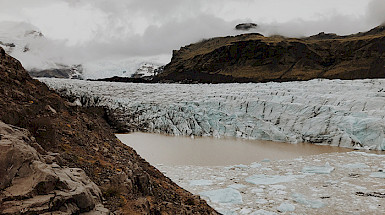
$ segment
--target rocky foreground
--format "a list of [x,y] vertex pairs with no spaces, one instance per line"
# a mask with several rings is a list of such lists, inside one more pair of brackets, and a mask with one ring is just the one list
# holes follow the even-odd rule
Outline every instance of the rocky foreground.
[[173,56],[171,62],[165,66],[164,70],[155,80],[160,81],[215,83],[240,82],[294,81],[299,80],[308,80],[316,78],[341,79],[385,78],[385,26],[379,26],[367,32],[344,36],[322,33],[306,38],[287,38],[280,36],[265,37],[260,34],[247,34],[209,39],[183,47],[179,50],[173,52]]
[[0,122],[0,131],[1,135],[0,144],[0,214],[55,214],[92,212],[124,214],[217,214],[214,210],[207,205],[205,201],[181,188],[136,154],[133,149],[124,145],[116,138],[103,117],[105,110],[96,108],[92,109],[77,107],[62,98],[40,82],[31,78],[19,62],[8,55],[0,47]]

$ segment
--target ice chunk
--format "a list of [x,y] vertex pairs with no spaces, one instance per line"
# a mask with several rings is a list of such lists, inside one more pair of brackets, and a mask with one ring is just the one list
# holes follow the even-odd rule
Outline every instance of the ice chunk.
[[241,209],[239,213],[243,215],[243,214],[247,215],[253,212],[254,211],[250,208],[244,208],[242,209]]
[[247,187],[246,185],[240,184],[234,184],[227,186],[230,188],[237,189],[241,189]]
[[293,181],[297,179],[298,178],[302,178],[306,176],[300,175],[288,175],[284,176],[280,175],[272,175],[256,174],[245,179],[246,181],[247,182],[258,185],[262,184],[265,185],[281,183]]
[[255,203],[261,204],[265,204],[269,202],[265,199],[257,199],[256,198]]
[[302,172],[304,173],[308,173],[325,174],[330,174],[334,169],[334,167],[332,167],[327,163],[326,162],[325,166],[307,166],[303,167]]
[[295,206],[289,203],[281,203],[280,206],[277,207],[277,210],[280,212],[293,212],[295,210]]
[[383,154],[377,154],[364,152],[355,151],[351,152],[347,152],[351,154],[355,154],[371,157],[385,157],[385,155]]
[[253,168],[258,168],[262,166],[260,163],[257,163],[255,162],[251,164],[250,167]]
[[243,164],[238,164],[240,165],[234,165],[235,168],[245,169],[249,167],[248,166]]
[[371,173],[370,176],[370,177],[379,178],[385,178],[385,172],[373,172],[375,173]]
[[325,205],[324,203],[318,200],[312,200],[307,198],[303,195],[298,193],[294,193],[293,195],[292,193],[293,200],[298,203],[302,204],[308,207],[316,209],[324,207]]
[[362,169],[369,168],[369,166],[363,163],[354,163],[350,164],[343,165],[340,167],[351,169]]
[[277,185],[271,185],[271,188],[279,190],[283,190],[286,189],[286,186],[279,184]]
[[224,168],[228,170],[233,169],[247,169],[248,167],[248,166],[243,164],[239,164],[239,165],[228,166]]
[[261,188],[254,188],[250,190],[252,191],[250,192],[255,193],[262,193],[265,191]]
[[252,213],[251,215],[277,215],[277,213],[268,211],[261,209],[259,210],[258,210]]
[[208,180],[202,179],[200,180],[190,180],[189,182],[191,187],[192,186],[208,186],[213,184],[212,180]]
[[229,210],[220,208],[215,209],[220,213],[224,215],[236,215],[238,214],[234,211]]
[[222,189],[207,191],[200,193],[201,196],[209,197],[210,201],[217,203],[222,203],[239,204],[243,203],[241,194],[238,190],[231,188],[224,188],[226,189]]

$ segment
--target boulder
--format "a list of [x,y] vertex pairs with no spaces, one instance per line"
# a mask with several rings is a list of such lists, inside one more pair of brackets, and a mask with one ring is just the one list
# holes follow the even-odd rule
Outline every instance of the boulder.
[[100,190],[97,185],[90,180],[82,169],[64,167],[57,164],[57,157],[52,153],[44,151],[27,130],[8,125],[0,121],[0,176],[0,214],[12,214],[29,213],[33,214],[56,213],[76,214],[86,212],[94,212],[100,214],[109,214],[109,211],[102,206],[102,195]]

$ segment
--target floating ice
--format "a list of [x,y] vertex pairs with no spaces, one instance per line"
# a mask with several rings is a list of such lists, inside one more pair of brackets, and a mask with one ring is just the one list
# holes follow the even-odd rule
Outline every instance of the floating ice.
[[240,193],[238,190],[231,188],[227,188],[223,189],[214,190],[210,191],[206,191],[199,194],[202,196],[209,197],[210,201],[217,203],[222,203],[239,204],[243,203],[241,194]]
[[225,209],[222,209],[220,208],[215,210],[219,211],[218,212],[224,215],[236,215],[238,214],[234,211],[229,210]]
[[252,213],[251,215],[277,215],[277,213],[268,211],[261,209],[259,210],[258,210]]
[[227,186],[230,188],[237,189],[241,189],[247,187],[246,185],[240,184],[234,184]]
[[271,185],[270,187],[273,189],[282,190],[286,189],[286,186],[279,184],[275,185]]
[[202,179],[200,180],[190,180],[189,182],[191,187],[192,186],[208,186],[213,184],[212,180],[208,180]]
[[295,206],[289,203],[281,203],[280,206],[277,207],[277,210],[280,212],[293,212],[295,210]]
[[244,169],[248,168],[248,166],[243,164],[238,164],[240,165],[234,165],[235,168],[239,168]]
[[244,208],[242,209],[241,209],[239,213],[243,215],[243,214],[247,215],[253,212],[253,209],[249,208]]
[[316,209],[324,207],[325,205],[324,203],[318,200],[312,200],[307,198],[303,195],[298,193],[294,193],[293,195],[292,193],[293,200],[298,203],[305,205],[308,207]]
[[262,193],[265,191],[261,188],[254,188],[250,190],[252,191],[250,192],[255,193]]
[[254,168],[258,168],[262,166],[260,163],[257,163],[255,162],[249,165],[251,166],[249,167]]
[[379,178],[385,178],[385,172],[373,172],[375,173],[371,173],[370,176],[370,177]]
[[369,168],[369,166],[363,163],[354,163],[350,164],[343,165],[340,167],[351,169],[364,169]]
[[255,199],[255,203],[261,204],[265,204],[269,202],[265,199]]
[[326,166],[307,166],[303,167],[302,172],[304,173],[308,173],[325,174],[330,174],[334,169],[334,167],[331,167],[328,163],[326,164],[324,165]]
[[352,152],[348,152],[348,153],[361,155],[371,157],[384,157],[385,159],[385,154],[377,154],[364,152],[354,151]]
[[256,174],[245,179],[247,183],[248,182],[257,185],[262,185],[260,184],[267,185],[281,183],[293,181],[297,179],[298,178],[302,178],[306,176],[300,175],[288,175],[284,176],[280,175],[270,175]]

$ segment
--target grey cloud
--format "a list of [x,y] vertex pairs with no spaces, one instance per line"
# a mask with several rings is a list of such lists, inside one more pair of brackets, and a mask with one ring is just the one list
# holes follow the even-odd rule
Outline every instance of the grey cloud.
[[[178,49],[182,46],[207,38],[220,36],[233,35],[239,33],[233,30],[235,25],[242,22],[256,22],[260,27],[256,30],[266,35],[278,34],[293,37],[307,36],[321,32],[334,32],[343,35],[368,30],[385,21],[385,0],[371,0],[364,15],[357,16],[353,15],[329,14],[322,16],[316,20],[289,20],[283,23],[266,23],[252,19],[252,14],[245,13],[242,19],[228,21],[218,16],[224,5],[229,2],[243,2],[262,6],[264,1],[260,0],[169,0],[74,0],[16,0],[12,1],[6,0],[0,0],[0,6],[7,5],[7,7],[0,7],[0,12],[9,13],[10,8],[16,16],[23,13],[22,8],[45,6],[48,2],[52,4],[67,2],[70,7],[77,8],[86,7],[101,11],[105,14],[104,22],[99,24],[93,31],[95,37],[91,40],[75,46],[66,46],[64,41],[50,41],[47,46],[46,54],[67,62],[80,63],[86,61],[93,61],[105,58],[143,56],[149,56],[161,54],[170,54],[173,49]],[[143,31],[138,33],[134,30],[137,25],[143,25]],[[69,32],[75,35],[76,32]],[[137,18],[143,18],[145,21]]]
[[367,21],[372,22],[378,24],[384,24],[385,22],[385,1],[383,0],[373,0],[369,3],[368,7],[367,14],[369,20]]

